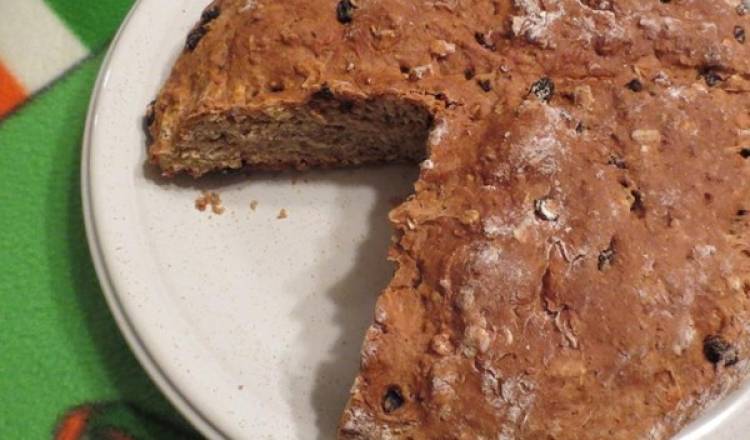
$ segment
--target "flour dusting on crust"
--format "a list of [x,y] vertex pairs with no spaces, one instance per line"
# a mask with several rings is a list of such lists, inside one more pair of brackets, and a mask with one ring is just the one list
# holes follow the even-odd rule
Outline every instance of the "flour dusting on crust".
[[550,27],[566,13],[561,3],[558,10],[552,11],[543,10],[539,0],[514,0],[514,4],[523,15],[513,16],[512,18],[511,27],[513,35],[519,37],[523,37],[528,41],[544,48],[555,48],[556,44],[554,40],[550,38]]

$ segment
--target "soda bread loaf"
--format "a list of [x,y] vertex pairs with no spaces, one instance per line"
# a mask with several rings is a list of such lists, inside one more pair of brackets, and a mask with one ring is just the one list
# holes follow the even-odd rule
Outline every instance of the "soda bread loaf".
[[150,158],[167,175],[242,168],[269,169],[339,166],[392,161],[421,162],[414,195],[389,215],[396,232],[389,256],[396,264],[395,276],[380,297],[363,345],[361,367],[339,427],[340,439],[666,439],[740,382],[750,370],[750,69],[750,0],[219,0],[210,5],[187,38],[185,49],[146,118]]

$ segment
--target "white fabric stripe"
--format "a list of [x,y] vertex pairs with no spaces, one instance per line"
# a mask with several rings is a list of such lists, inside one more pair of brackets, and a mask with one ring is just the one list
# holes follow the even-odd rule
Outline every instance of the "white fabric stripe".
[[42,0],[0,0],[0,59],[26,89],[29,94],[39,90],[87,55],[89,51]]

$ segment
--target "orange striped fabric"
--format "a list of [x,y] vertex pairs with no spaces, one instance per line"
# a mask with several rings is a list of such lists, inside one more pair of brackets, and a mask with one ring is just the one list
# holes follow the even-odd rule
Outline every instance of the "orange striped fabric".
[[80,440],[84,435],[88,423],[93,411],[93,407],[89,406],[81,406],[70,411],[61,422],[54,437],[55,440]]
[[11,111],[26,99],[27,93],[23,87],[3,64],[0,59],[0,118]]

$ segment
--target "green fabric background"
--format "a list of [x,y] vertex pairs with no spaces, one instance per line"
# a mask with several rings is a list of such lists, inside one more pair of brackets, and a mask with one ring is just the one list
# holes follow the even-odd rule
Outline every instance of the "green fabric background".
[[93,53],[107,44],[132,4],[134,0],[44,0]]
[[[66,19],[76,23],[75,32],[98,54],[84,62],[65,77],[26,104],[18,111],[0,123],[0,312],[0,440],[53,438],[57,423],[67,410],[82,404],[107,402],[90,424],[100,426],[116,426],[140,439],[188,438],[196,436],[149,380],[127,347],[108,310],[98,285],[86,243],[81,208],[79,163],[81,139],[88,102],[95,78],[103,57],[101,53],[130,4],[130,0],[75,1],[67,0],[48,0]],[[92,429],[85,438],[102,438]],[[82,18],[91,22],[85,26],[79,23]]]

